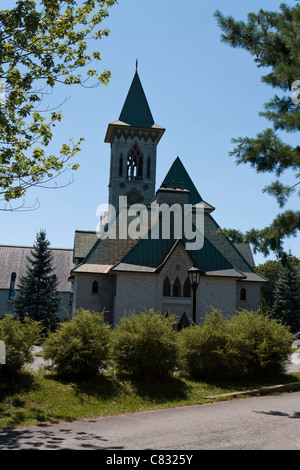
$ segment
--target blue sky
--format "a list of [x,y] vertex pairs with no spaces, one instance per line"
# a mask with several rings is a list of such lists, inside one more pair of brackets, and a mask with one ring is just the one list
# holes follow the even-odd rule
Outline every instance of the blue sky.
[[[156,123],[167,129],[158,146],[157,161],[157,187],[161,184],[171,164],[179,156],[203,198],[217,209],[212,215],[221,227],[234,228],[244,231],[253,227],[262,228],[271,222],[279,211],[275,198],[262,193],[263,187],[275,179],[273,174],[258,174],[248,165],[237,166],[234,159],[228,155],[233,148],[231,137],[252,137],[270,125],[257,114],[263,110],[263,104],[277,92],[261,82],[262,70],[257,69],[252,57],[244,50],[231,48],[220,41],[221,32],[213,15],[218,8],[224,14],[246,20],[248,12],[257,12],[260,8],[277,11],[282,2],[274,0],[231,0],[191,1],[186,3],[176,0],[119,0],[119,4],[110,9],[110,16],[102,24],[110,29],[110,35],[96,43],[102,54],[102,61],[96,65],[99,70],[111,69],[112,77],[109,85],[91,89],[79,87],[59,89],[49,97],[49,104],[54,107],[64,98],[68,98],[62,107],[64,119],[57,126],[51,151],[59,151],[61,145],[71,137],[85,137],[81,151],[76,159],[80,166],[71,185],[61,189],[33,189],[27,194],[26,205],[32,205],[38,197],[40,208],[32,212],[1,212],[0,244],[32,245],[39,230],[45,229],[52,246],[73,248],[74,230],[95,230],[97,223],[96,210],[98,205],[107,203],[110,156],[110,147],[104,140],[108,124],[118,118],[134,75],[136,58],[140,78]],[[299,238],[287,240],[286,247],[300,258]],[[287,207],[299,209],[299,197],[294,194]],[[297,182],[291,174],[286,174],[283,180],[291,185]],[[261,255],[255,255],[257,265],[267,259]],[[296,143],[296,136],[284,136],[285,140]],[[65,174],[56,184],[64,184],[68,181]],[[2,8],[10,6],[12,2],[4,2]]]

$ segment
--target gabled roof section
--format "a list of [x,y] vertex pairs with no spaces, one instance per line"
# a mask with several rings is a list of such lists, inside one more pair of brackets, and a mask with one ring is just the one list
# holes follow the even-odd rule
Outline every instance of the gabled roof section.
[[[182,230],[182,238],[176,238],[172,222],[170,228],[170,233],[165,238],[163,229],[165,221],[167,224],[169,221],[167,214],[163,214],[159,219],[157,223],[158,229],[158,237],[153,236],[154,232],[153,230],[154,226],[150,228],[147,234],[133,245],[129,250],[116,265],[113,269],[115,271],[119,269],[121,264],[123,269],[125,265],[140,266],[159,269],[180,239],[184,244],[188,241],[185,236],[184,230]],[[209,241],[207,237],[204,237],[204,243],[202,249],[188,250],[187,252],[194,264],[200,268],[202,272],[234,269],[233,266],[213,244]],[[182,227],[184,227],[184,213],[179,213],[182,218]]]
[[[187,253],[194,265],[198,267],[205,275],[210,276],[230,277],[242,280],[260,282],[265,282],[265,279],[256,274],[252,266],[253,260],[247,256],[248,260],[244,257],[243,252],[251,253],[250,246],[244,247],[241,251],[235,245],[218,233],[219,227],[208,211],[204,211],[204,239],[203,246],[199,249],[187,249]],[[163,217],[158,220],[159,228],[159,234],[158,238],[153,238],[150,227],[148,234],[136,242],[112,269],[112,271],[153,272],[159,272],[162,267],[170,255],[177,245],[179,241],[185,245],[188,241],[185,236],[184,229],[180,239],[174,237],[174,230],[170,230],[170,236],[167,238],[162,237]],[[197,228],[193,223],[193,231]],[[184,228],[184,219],[182,226]]]
[[[101,237],[96,231],[94,234],[95,239],[92,244],[92,239],[89,240],[91,243],[88,250],[85,254],[84,259],[73,269],[72,273],[92,272],[96,273],[104,273],[108,272],[108,269],[118,262],[131,248],[139,240],[132,239],[128,237],[122,239],[118,236],[120,227],[119,226],[120,222],[119,213],[111,223],[113,227],[115,223],[116,234],[116,238],[112,237]],[[127,221],[128,225],[131,222],[132,218],[128,216]],[[105,268],[96,268],[96,266],[101,266]]]
[[119,120],[130,125],[134,127],[140,127],[151,128],[154,124],[154,120],[149,106],[137,71],[136,71],[127,96],[120,115]]
[[97,240],[98,238],[96,232],[97,231],[88,231],[76,230],[75,233],[74,242],[73,259],[74,263],[76,259],[84,259],[84,258],[93,246]]
[[196,204],[203,201],[199,193],[179,157],[177,157],[170,168],[161,186],[162,187],[177,189],[184,189],[190,191],[190,195],[189,204]]

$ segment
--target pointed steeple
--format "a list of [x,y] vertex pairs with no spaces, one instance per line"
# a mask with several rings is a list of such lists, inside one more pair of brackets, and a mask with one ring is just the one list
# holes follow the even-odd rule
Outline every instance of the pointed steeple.
[[109,203],[117,209],[119,208],[120,196],[126,196],[128,205],[130,205],[138,202],[146,204],[154,198],[155,194],[157,145],[165,131],[165,129],[155,123],[138,74],[136,62],[136,68],[134,76],[126,98],[118,120],[110,123],[106,132],[105,142],[110,143],[111,149],[111,155],[109,187]]
[[196,204],[202,201],[202,199],[199,193],[179,157],[177,157],[171,166],[161,186],[164,187],[176,189],[185,189],[190,191],[190,204]]
[[203,200],[179,157],[177,157],[174,161],[169,170],[161,186],[162,188],[166,188],[186,190],[190,192],[189,199],[189,203],[193,205],[201,202],[205,204],[205,207],[208,212],[212,212],[215,208]]
[[154,124],[154,120],[149,106],[137,71],[136,71],[127,96],[119,118],[120,121],[130,125],[134,127],[151,128]]
[[157,142],[160,140],[166,129],[156,124],[155,123],[149,105],[140,80],[136,65],[136,70],[129,90],[118,120],[109,124],[105,138],[105,142],[111,142],[111,140],[114,130],[126,127],[129,127],[142,130],[144,129],[156,131],[157,138]]

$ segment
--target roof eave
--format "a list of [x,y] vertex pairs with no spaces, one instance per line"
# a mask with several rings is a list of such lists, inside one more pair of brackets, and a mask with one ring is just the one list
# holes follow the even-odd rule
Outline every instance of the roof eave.
[[159,142],[165,131],[165,128],[156,124],[152,124],[154,125],[150,127],[136,126],[131,126],[131,125],[121,121],[115,121],[111,123],[109,123],[104,141],[106,143],[110,143],[112,139],[113,132],[117,129],[131,128],[140,131],[144,131],[146,130],[151,131],[155,131],[157,134],[157,142]]

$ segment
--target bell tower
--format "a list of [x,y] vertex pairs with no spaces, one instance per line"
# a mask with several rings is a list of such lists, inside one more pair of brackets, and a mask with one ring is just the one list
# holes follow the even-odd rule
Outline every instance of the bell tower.
[[136,70],[127,96],[118,120],[113,122],[108,125],[105,142],[110,143],[111,149],[110,173],[109,186],[109,204],[113,205],[117,212],[119,205],[119,196],[127,196],[128,206],[137,203],[141,203],[145,205],[153,199],[155,195],[156,171],[156,153],[157,145],[163,134],[165,129],[154,122],[137,70]]

